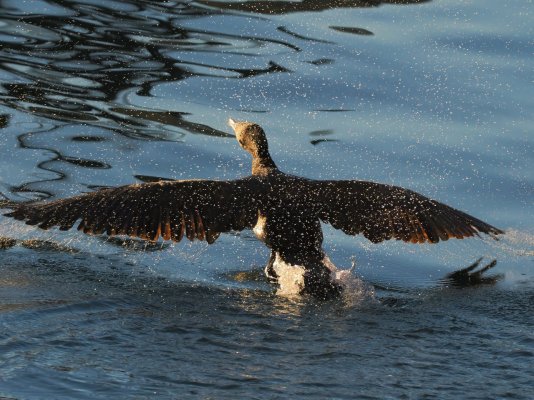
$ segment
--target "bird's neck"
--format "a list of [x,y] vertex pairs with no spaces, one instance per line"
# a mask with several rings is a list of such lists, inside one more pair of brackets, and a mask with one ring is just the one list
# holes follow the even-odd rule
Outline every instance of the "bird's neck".
[[265,154],[267,155],[257,156],[257,155],[253,157],[252,166],[252,175],[266,175],[273,171],[277,170],[277,166],[272,159],[269,154]]

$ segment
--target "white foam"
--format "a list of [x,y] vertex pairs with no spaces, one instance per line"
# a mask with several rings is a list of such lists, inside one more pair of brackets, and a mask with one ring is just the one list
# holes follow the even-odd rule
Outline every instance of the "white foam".
[[534,234],[527,232],[511,229],[505,231],[505,235],[499,236],[499,241],[495,242],[494,246],[513,255],[518,256],[534,256]]
[[[344,301],[351,305],[358,304],[365,300],[374,299],[374,291],[372,287],[359,278],[353,273],[355,266],[355,261],[350,269],[338,269],[326,255],[323,262],[328,269],[330,269],[332,281],[342,287],[342,297]],[[305,268],[302,266],[287,264],[277,253],[273,268],[278,277],[278,286],[277,295],[290,298],[300,296],[304,288],[304,276]]]

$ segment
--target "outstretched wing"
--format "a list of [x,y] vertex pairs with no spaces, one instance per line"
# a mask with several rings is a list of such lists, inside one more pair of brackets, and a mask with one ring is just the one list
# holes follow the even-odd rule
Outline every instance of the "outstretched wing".
[[350,235],[362,234],[371,241],[377,243],[385,240],[394,239],[415,243],[429,242],[433,243],[451,238],[463,238],[476,235],[480,232],[492,235],[503,234],[501,230],[463,212],[409,190],[394,186],[362,181],[311,181],[308,185],[310,194],[316,204],[321,220]]
[[198,239],[213,243],[220,233],[233,230],[237,231],[252,227],[256,221],[261,185],[256,179],[251,177],[233,181],[192,180],[174,181],[166,181],[131,185],[108,189],[50,202],[18,205],[15,209],[5,215],[45,229],[55,226],[62,230],[68,230],[79,220],[78,230],[90,234],[127,235],[155,241],[161,236],[166,240],[180,241],[185,236],[190,240]]

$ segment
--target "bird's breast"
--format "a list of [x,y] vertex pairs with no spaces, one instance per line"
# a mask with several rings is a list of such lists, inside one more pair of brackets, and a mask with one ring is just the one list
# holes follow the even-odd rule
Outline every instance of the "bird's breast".
[[258,213],[258,218],[256,224],[253,228],[253,231],[256,237],[260,240],[264,242],[267,242],[268,237],[267,236],[267,232],[266,228],[267,220],[266,216],[265,216],[260,213]]

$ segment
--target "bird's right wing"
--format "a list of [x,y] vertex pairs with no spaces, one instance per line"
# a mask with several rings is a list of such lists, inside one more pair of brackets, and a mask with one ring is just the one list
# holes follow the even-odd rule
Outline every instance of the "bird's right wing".
[[252,176],[241,180],[227,181],[197,180],[165,181],[130,185],[102,190],[56,201],[31,204],[21,204],[5,215],[45,229],[56,226],[63,230],[68,230],[79,220],[78,230],[90,234],[127,235],[155,241],[161,236],[166,240],[180,241],[184,235],[190,240],[199,239],[212,243],[222,232],[237,231],[253,227],[257,219],[258,202],[261,197],[262,184]]

